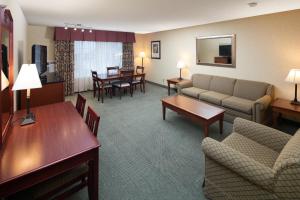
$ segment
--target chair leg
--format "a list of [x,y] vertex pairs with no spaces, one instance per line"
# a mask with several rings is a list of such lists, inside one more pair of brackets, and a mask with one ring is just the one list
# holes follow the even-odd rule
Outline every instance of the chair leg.
[[112,98],[112,88],[109,88],[110,98]]
[[98,91],[98,101],[100,101],[100,88]]
[[133,88],[134,87],[130,86],[130,90],[131,98],[133,95]]
[[121,89],[121,88],[119,88],[119,96],[121,101],[121,94],[122,96]]
[[205,177],[202,184],[202,188],[206,187],[205,186]]
[[140,82],[140,91],[143,92],[142,88],[142,84]]

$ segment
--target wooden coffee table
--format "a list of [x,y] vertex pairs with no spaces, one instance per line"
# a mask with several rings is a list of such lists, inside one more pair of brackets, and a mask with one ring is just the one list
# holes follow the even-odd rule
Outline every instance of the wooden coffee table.
[[191,98],[179,95],[176,96],[168,97],[162,99],[162,104],[163,120],[165,120],[166,112],[166,108],[167,108],[174,111],[178,113],[186,116],[192,119],[192,120],[199,121],[204,127],[204,135],[206,138],[209,134],[209,126],[213,123],[219,120],[219,124],[220,132],[222,135],[223,129],[223,122],[224,114],[225,110],[208,104],[195,99],[191,99]]

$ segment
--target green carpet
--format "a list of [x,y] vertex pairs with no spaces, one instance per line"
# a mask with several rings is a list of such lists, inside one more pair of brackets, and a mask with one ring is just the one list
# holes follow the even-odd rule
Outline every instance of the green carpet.
[[[133,98],[129,95],[123,96],[120,101],[118,96],[111,98],[105,96],[104,104],[97,101],[97,98],[93,98],[92,92],[81,93],[87,98],[87,105],[92,107],[101,117],[98,138],[102,145],[100,149],[100,159],[99,196],[101,200],[200,200],[205,199],[201,187],[204,174],[204,156],[200,146],[203,139],[203,131],[201,125],[195,123],[184,117],[179,115],[173,111],[167,110],[166,121],[162,121],[161,103],[160,99],[167,96],[167,89],[153,85],[147,83],[145,95],[138,90],[134,91]],[[232,124],[224,122],[224,135],[219,134],[218,123],[213,124],[210,128],[210,137],[221,140],[231,132]],[[68,199],[88,199],[88,194],[85,188]],[[75,102],[77,96],[75,95],[66,99]]]

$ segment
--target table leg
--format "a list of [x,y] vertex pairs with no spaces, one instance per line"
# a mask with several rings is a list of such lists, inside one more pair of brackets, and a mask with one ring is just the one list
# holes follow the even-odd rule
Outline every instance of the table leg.
[[170,82],[168,80],[168,94],[170,97]]
[[220,134],[223,134],[223,122],[224,114],[222,114],[219,120],[219,124]]
[[104,100],[104,82],[102,82],[101,87],[101,101],[103,104]]
[[166,108],[164,104],[162,104],[162,110],[163,116],[163,120],[165,120],[166,110]]
[[88,166],[89,164],[88,181],[88,191],[89,199],[92,200],[98,200],[99,196],[98,192],[99,172],[99,153],[97,148],[95,151],[94,149],[94,159],[90,161],[89,160]]
[[273,127],[277,127],[278,125],[278,121],[279,113],[274,111],[272,113],[272,125]]
[[208,137],[209,135],[209,124],[208,123],[204,123],[204,137]]

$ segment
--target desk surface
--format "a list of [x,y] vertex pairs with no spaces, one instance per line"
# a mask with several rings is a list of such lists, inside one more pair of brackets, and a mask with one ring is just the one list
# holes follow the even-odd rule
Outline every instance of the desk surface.
[[99,147],[100,146],[98,141],[90,131],[84,121],[73,106],[71,102],[65,102],[33,108],[30,110],[36,115],[36,123],[34,124],[21,127],[19,124],[20,120],[17,120],[24,116],[25,111],[23,110],[15,113],[12,121],[14,123],[8,134],[9,134],[5,145],[1,151],[0,158],[0,185],[11,180],[18,180],[18,178],[37,171],[85,152]]

